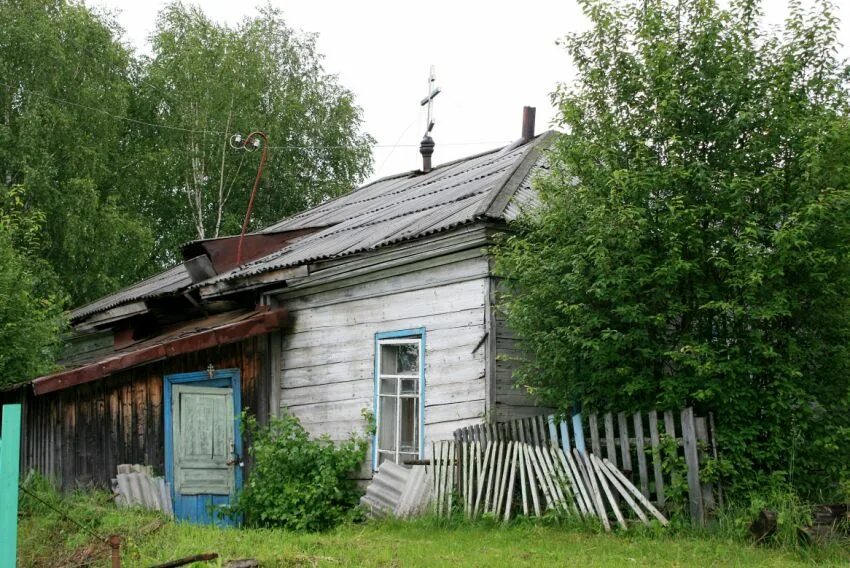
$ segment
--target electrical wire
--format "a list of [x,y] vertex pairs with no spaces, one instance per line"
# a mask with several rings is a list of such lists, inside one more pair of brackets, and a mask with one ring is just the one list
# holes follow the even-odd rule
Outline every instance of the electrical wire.
[[[57,102],[66,104],[101,114],[117,120],[122,120],[135,124],[155,128],[182,132],[186,133],[226,135],[225,131],[209,130],[198,130],[168,125],[152,123],[129,117],[114,114],[102,109],[85,105],[57,97],[32,89],[26,89],[27,93]],[[281,145],[279,146],[268,146],[269,150],[293,150],[348,149],[354,147],[350,145]],[[465,146],[490,144],[499,145],[509,144],[511,140],[500,140],[496,141],[482,141],[451,143],[441,143],[440,146]],[[371,148],[389,148],[394,149],[400,147],[418,147],[418,144],[374,144]],[[12,89],[19,88],[13,85],[0,81],[0,85]]]
[[25,493],[58,514],[65,519],[76,525],[92,536],[101,541],[108,542],[108,539],[98,534],[88,527],[70,516],[55,506],[39,497],[39,496],[32,492],[24,486],[19,484],[19,490]]

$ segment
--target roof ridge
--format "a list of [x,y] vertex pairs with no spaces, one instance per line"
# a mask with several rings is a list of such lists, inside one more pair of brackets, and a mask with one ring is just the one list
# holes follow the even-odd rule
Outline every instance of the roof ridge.
[[[404,178],[412,178],[419,170],[412,170],[408,172],[383,177],[326,201],[309,208],[289,217],[283,218],[260,230],[260,232],[267,232],[274,227],[286,222],[305,217],[319,208],[354,194],[382,182]],[[504,151],[509,146],[504,146],[453,160],[436,166],[428,174],[441,170],[488,155]],[[405,188],[390,192],[349,202],[345,205],[353,205],[385,197],[434,183],[447,178],[443,177],[437,178],[432,177]],[[460,175],[464,172],[459,172],[453,175]]]
[[479,206],[476,215],[494,218],[500,217],[511,198],[516,192],[524,179],[537,162],[540,156],[551,144],[555,137],[555,131],[549,130],[539,135],[527,144],[525,155],[504,177],[500,187],[494,191],[491,199],[486,201]]

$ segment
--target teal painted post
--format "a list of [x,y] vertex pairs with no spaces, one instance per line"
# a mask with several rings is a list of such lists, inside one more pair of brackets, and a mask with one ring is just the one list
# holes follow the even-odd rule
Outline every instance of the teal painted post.
[[4,405],[2,409],[2,426],[0,430],[0,566],[6,566],[11,567],[16,565],[18,497],[21,421],[21,408],[19,404]]

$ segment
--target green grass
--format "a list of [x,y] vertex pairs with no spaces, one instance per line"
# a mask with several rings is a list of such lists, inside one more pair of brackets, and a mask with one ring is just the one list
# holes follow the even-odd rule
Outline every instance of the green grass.
[[[565,526],[520,522],[505,526],[486,520],[475,524],[424,519],[410,522],[390,521],[346,525],[328,533],[312,534],[256,529],[221,529],[174,523],[152,512],[117,510],[104,493],[86,493],[55,501],[59,506],[103,535],[118,533],[124,537],[123,566],[146,566],[202,552],[218,552],[223,560],[250,557],[258,559],[265,566],[609,566],[761,566],[850,565],[850,551],[836,546],[826,549],[773,549],[753,546],[737,536],[699,535],[684,531],[640,530],[608,535],[589,525]],[[19,532],[20,566],[108,566],[108,547],[41,505],[24,503]],[[215,561],[197,566],[217,566]]]

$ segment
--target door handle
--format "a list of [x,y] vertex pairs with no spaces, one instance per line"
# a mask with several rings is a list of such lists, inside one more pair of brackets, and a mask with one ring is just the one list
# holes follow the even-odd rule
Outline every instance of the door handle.
[[242,468],[245,465],[242,461],[240,455],[236,454],[235,443],[231,442],[230,447],[232,458],[226,461],[226,466],[232,466],[237,465]]

